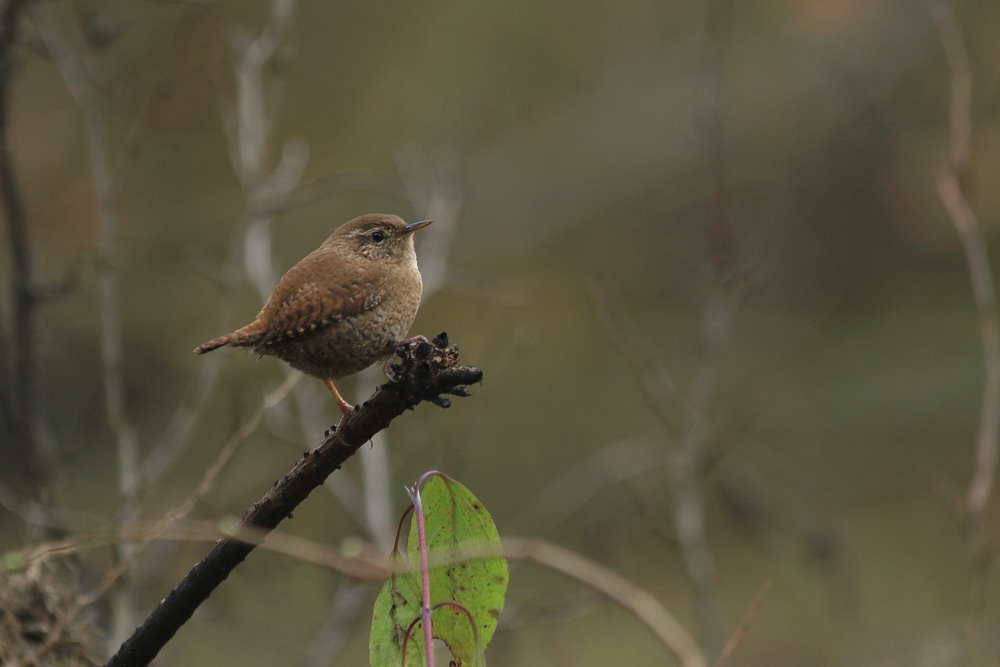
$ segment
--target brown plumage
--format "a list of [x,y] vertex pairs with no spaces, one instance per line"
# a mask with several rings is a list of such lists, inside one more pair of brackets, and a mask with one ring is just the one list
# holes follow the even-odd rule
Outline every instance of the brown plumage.
[[407,224],[395,215],[371,214],[358,217],[335,229],[322,245],[287,271],[256,318],[244,327],[198,346],[193,352],[202,354],[226,345],[251,349],[261,355],[276,356],[295,368],[324,381],[345,413],[352,409],[335,388],[333,380],[356,373],[389,356],[413,323],[421,297],[422,283],[416,261],[412,232],[429,224],[430,220]]

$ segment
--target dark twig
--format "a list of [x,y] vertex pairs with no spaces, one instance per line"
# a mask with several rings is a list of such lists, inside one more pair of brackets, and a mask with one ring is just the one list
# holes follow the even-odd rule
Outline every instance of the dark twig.
[[[75,605],[65,611],[60,620],[50,628],[45,641],[36,645],[33,660],[26,660],[27,664],[39,663],[63,638],[63,634],[82,611],[102,598],[117,585],[126,574],[134,569],[139,560],[151,545],[165,536],[179,522],[189,516],[199,502],[214,488],[219,476],[245,441],[257,428],[263,420],[265,410],[282,402],[302,375],[297,374],[290,377],[282,384],[264,397],[260,406],[240,428],[235,431],[221,448],[213,461],[205,470],[197,487],[187,495],[182,503],[164,515],[151,526],[143,527],[140,532],[134,534],[133,527],[141,525],[137,521],[126,525],[118,523],[116,543],[130,545],[127,557],[118,559],[114,566],[105,572],[100,581],[93,584],[86,593],[78,597]],[[89,534],[89,540],[103,545],[107,544],[100,532],[91,530]],[[134,623],[123,629],[123,634],[132,630]],[[118,646],[117,641],[110,646]]]
[[[397,349],[395,362],[388,369],[392,379],[379,387],[369,400],[341,420],[319,447],[303,456],[290,472],[244,514],[239,526],[266,532],[273,529],[284,519],[318,486],[376,433],[386,428],[393,419],[425,400],[444,406],[450,403],[441,394],[468,395],[466,386],[481,381],[482,373],[478,368],[458,365],[458,347],[448,345],[447,337],[443,334],[431,341],[419,336],[403,342]],[[254,545],[231,536],[220,541],[167,596],[107,663],[107,667],[147,665],[208,596],[253,549]]]

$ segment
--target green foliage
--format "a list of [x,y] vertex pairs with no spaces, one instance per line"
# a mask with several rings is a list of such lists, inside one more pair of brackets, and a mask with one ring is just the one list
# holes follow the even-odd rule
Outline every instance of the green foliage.
[[[483,653],[495,631],[509,577],[498,534],[492,518],[476,497],[466,488],[450,478],[439,474],[430,476],[420,491],[425,518],[431,596],[433,635],[447,644],[456,663],[461,666],[480,667],[485,664]],[[407,630],[420,615],[421,597],[421,573],[413,568],[419,564],[419,542],[416,513],[411,522],[407,550],[410,567],[387,580],[375,603],[370,641],[370,663],[376,667],[402,665],[402,649]],[[425,665],[421,622],[416,622],[412,627],[407,645],[406,666]],[[401,569],[401,558],[396,553],[394,564]]]
[[[369,646],[370,658],[372,667],[395,667],[402,664],[402,648],[407,630],[411,622],[419,616],[421,600],[421,585],[419,572],[401,572],[387,579],[374,604]],[[425,665],[423,643],[422,624],[418,622],[411,628],[405,665],[417,667]],[[398,553],[393,553],[393,563],[394,569],[405,570],[406,565]],[[411,558],[415,559],[417,554],[411,554]]]
[[0,569],[13,571],[23,569],[28,565],[23,553],[11,551],[0,553]]

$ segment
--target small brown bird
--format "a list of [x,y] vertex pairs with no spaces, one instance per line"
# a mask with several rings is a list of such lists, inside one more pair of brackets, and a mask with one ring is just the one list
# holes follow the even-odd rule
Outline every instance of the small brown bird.
[[335,229],[322,245],[287,271],[256,318],[244,327],[198,346],[193,353],[202,354],[226,345],[253,349],[257,354],[275,356],[299,370],[324,382],[345,414],[354,409],[339,394],[332,381],[358,372],[390,356],[413,322],[421,299],[422,281],[418,269],[412,233],[430,224],[431,219],[407,224],[394,214],[368,214],[356,218]]

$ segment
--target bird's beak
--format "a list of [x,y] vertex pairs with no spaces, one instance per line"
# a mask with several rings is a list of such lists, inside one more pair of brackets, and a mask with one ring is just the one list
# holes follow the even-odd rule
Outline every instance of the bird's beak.
[[410,233],[425,227],[433,222],[433,220],[423,220],[416,222],[410,223],[404,226],[403,230],[407,233]]

